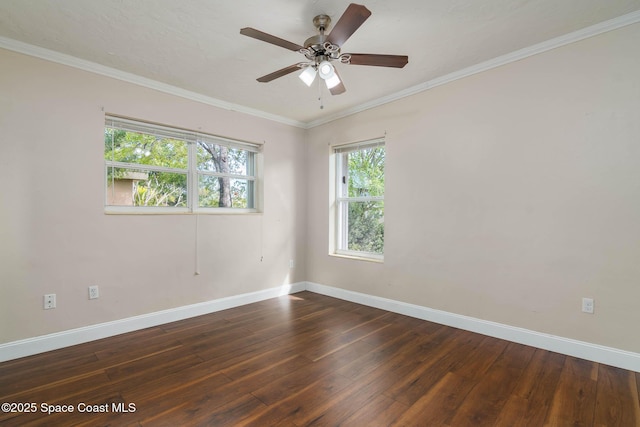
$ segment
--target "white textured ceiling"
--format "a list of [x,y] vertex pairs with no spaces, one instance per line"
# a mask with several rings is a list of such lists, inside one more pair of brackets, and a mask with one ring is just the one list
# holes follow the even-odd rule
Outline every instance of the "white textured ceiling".
[[223,101],[304,123],[316,121],[338,114],[485,61],[639,10],[640,0],[383,0],[361,1],[373,14],[342,47],[343,52],[409,55],[409,64],[403,69],[337,64],[347,90],[344,94],[333,96],[323,89],[324,109],[320,110],[318,86],[306,87],[293,73],[269,83],[258,83],[255,78],[303,60],[301,54],[240,35],[240,27],[252,27],[298,44],[316,33],[311,19],[320,13],[328,14],[335,23],[350,2],[342,0],[187,0],[0,0],[0,37],[30,44],[147,78]]

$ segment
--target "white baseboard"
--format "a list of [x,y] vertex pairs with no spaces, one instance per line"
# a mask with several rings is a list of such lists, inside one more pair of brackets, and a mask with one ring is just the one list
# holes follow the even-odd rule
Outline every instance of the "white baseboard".
[[421,319],[502,339],[559,353],[633,371],[640,372],[640,354],[567,338],[561,337],[503,324],[433,309],[426,307],[351,291],[310,282],[306,282],[306,290],[313,292]]
[[27,339],[0,344],[0,362],[19,358],[159,325],[244,305],[283,295],[297,293],[305,290],[445,325],[592,361],[634,371],[640,373],[640,354],[567,338],[461,315],[403,302],[309,282],[300,282],[293,284],[239,295],[118,320]]
[[306,282],[302,282],[293,284],[214,300],[127,318],[36,337],[0,344],[0,362],[11,360],[108,337],[151,327],[248,304],[288,294],[296,293],[306,289]]

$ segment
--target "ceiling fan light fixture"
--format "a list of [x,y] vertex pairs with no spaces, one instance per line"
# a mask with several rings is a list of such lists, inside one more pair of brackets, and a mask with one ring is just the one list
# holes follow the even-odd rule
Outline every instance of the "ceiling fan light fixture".
[[329,62],[325,60],[325,61],[320,62],[318,66],[318,73],[322,79],[326,80],[330,79],[335,76],[335,71],[333,65]]
[[311,66],[305,68],[299,76],[299,77],[309,88],[315,79],[316,74],[316,70]]

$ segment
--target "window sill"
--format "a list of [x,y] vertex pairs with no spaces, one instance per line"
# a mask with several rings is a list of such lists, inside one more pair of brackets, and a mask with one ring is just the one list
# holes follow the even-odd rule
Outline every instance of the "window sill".
[[340,258],[350,259],[359,261],[363,261],[377,263],[381,264],[384,263],[384,256],[370,256],[348,253],[329,253],[329,256]]
[[259,211],[254,209],[231,209],[227,208],[211,209],[204,208],[194,212],[189,210],[186,208],[162,208],[142,207],[136,208],[126,207],[106,206],[104,212],[105,214],[110,215],[248,215],[263,214]]

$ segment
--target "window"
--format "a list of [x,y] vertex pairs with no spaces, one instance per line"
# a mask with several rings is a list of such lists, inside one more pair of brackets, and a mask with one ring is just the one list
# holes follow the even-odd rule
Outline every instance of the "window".
[[343,145],[334,148],[334,162],[336,174],[335,245],[335,253],[337,254],[376,259],[382,259],[384,251],[384,192],[385,178],[384,174],[385,154],[384,139],[353,144]]
[[105,124],[104,143],[106,194],[105,203],[108,211],[191,212],[199,211],[220,212],[257,212],[257,166],[260,146],[195,132],[135,121],[107,115]]

